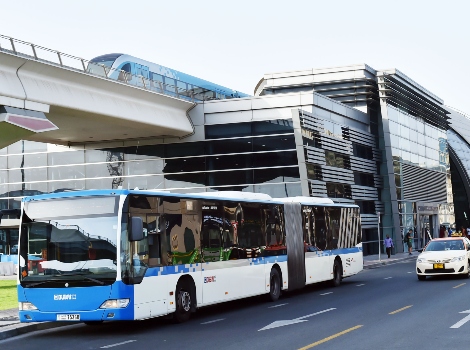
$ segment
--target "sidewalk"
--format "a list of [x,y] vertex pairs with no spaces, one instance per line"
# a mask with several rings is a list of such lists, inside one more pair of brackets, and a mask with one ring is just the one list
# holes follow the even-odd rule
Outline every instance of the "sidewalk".
[[[32,323],[20,323],[18,316],[18,308],[13,308],[15,309],[0,310],[0,341],[9,338],[17,336],[23,334],[39,330],[43,330],[63,326],[70,325],[70,323],[54,322]],[[0,280],[16,280],[18,276],[14,275],[6,276],[0,275]]]
[[364,269],[368,269],[375,268],[385,265],[396,263],[403,261],[410,260],[415,260],[419,254],[419,252],[415,251],[410,256],[408,252],[393,254],[389,259],[386,254],[381,254],[379,259],[379,255],[372,255],[364,256]]
[[[18,316],[18,308],[6,310],[0,310],[0,340],[2,340],[30,332],[71,325],[73,323],[63,322],[51,322],[29,323],[20,323]],[[408,260],[415,259],[419,253],[415,252],[411,256],[407,253],[399,253],[391,256],[391,258],[387,258],[387,254],[381,254],[380,261],[378,255],[370,255],[364,257],[364,269],[368,269],[377,268],[386,265]],[[11,276],[0,276],[0,279],[16,280],[16,275]]]

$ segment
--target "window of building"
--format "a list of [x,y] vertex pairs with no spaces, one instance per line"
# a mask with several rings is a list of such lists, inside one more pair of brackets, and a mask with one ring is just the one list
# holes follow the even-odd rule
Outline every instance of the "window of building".
[[302,128],[303,143],[305,146],[317,148],[322,148],[321,139],[320,133]]
[[327,192],[327,196],[330,198],[352,198],[351,188],[350,185],[341,184],[335,183],[326,183]]
[[349,169],[350,169],[350,160],[349,156],[338,154],[334,152],[330,151],[325,151],[325,157],[326,165],[340,168]]
[[375,186],[373,174],[357,172],[354,172],[354,181],[356,185],[364,186],[373,187]]
[[374,201],[356,201],[356,203],[360,208],[360,213],[363,214],[376,214],[375,203]]
[[271,121],[265,121],[245,123],[238,123],[218,125],[206,125],[205,129],[206,139],[213,139],[237,137],[256,136],[288,133],[292,133],[293,131],[292,121],[288,120],[273,120]]
[[309,163],[305,163],[306,165],[307,171],[307,175],[308,179],[315,180],[323,180],[322,170],[320,166],[318,165],[313,164]]
[[354,156],[370,160],[373,160],[373,156],[372,147],[352,142],[353,148],[353,154]]

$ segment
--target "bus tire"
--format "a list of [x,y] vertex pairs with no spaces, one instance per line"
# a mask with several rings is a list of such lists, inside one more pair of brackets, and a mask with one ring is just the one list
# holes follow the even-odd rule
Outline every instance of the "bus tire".
[[333,279],[331,280],[331,284],[333,287],[337,287],[340,286],[342,278],[342,266],[341,262],[337,259],[335,259],[333,267]]
[[269,300],[272,301],[276,301],[279,299],[281,292],[281,280],[280,275],[277,269],[276,268],[272,268],[270,274],[270,283]]
[[174,318],[177,323],[182,323],[188,321],[190,317],[192,306],[193,299],[194,299],[192,295],[190,286],[188,282],[184,281],[179,281],[176,288],[176,292],[175,299],[176,309],[174,314]]

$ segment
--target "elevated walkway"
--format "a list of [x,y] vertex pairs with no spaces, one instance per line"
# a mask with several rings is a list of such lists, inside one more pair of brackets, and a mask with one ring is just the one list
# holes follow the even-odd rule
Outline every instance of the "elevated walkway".
[[144,84],[136,86],[88,73],[86,60],[0,35],[0,105],[13,107],[24,111],[23,115],[15,113],[20,116],[32,119],[30,111],[43,113],[45,117],[55,128],[50,126],[47,130],[26,129],[22,126],[9,123],[6,117],[0,118],[0,133],[2,137],[2,148],[21,139],[65,145],[85,144],[92,142],[122,141],[160,137],[171,138],[180,138],[194,133],[193,126],[186,112],[196,104],[189,100],[153,91]]

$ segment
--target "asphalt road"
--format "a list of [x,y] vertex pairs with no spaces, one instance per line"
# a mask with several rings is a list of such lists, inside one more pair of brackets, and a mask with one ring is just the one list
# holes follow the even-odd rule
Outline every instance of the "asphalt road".
[[470,340],[470,280],[455,277],[429,278],[425,281],[418,281],[414,272],[414,260],[373,269],[365,270],[356,276],[344,280],[340,288],[332,288],[325,284],[315,285],[294,293],[286,293],[275,303],[266,302],[265,298],[257,297],[201,309],[185,324],[175,324],[168,320],[160,319],[133,322],[107,323],[97,326],[75,325],[33,333],[0,342],[0,349],[39,349],[43,350],[102,349],[124,350],[137,349],[205,349],[349,349],[468,349]]

